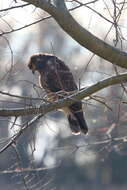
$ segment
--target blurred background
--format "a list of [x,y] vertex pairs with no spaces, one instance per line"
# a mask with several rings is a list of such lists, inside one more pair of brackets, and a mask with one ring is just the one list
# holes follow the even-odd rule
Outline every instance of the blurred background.
[[[86,136],[81,135],[77,136],[73,136],[70,131],[66,117],[63,113],[56,111],[47,114],[23,134],[16,143],[11,146],[0,155],[0,185],[2,190],[22,189],[47,190],[53,190],[57,189],[62,190],[82,190],[86,189],[97,190],[115,190],[123,190],[127,189],[127,139],[126,135],[127,129],[127,112],[126,89],[126,84],[122,85],[121,84],[104,89],[97,93],[83,100],[83,105],[85,117],[89,127],[89,134]],[[29,99],[23,98],[27,96],[31,98],[40,98],[44,96],[44,91],[38,87],[38,74],[33,75],[27,67],[28,60],[32,54],[40,52],[51,53],[61,58],[70,68],[79,87],[87,87],[103,79],[124,71],[124,69],[119,68],[93,54],[81,46],[65,33],[55,21],[44,11],[31,5],[25,6],[25,2],[21,1],[1,0],[0,3],[0,81],[0,108],[22,108],[37,104],[41,104],[40,100]],[[88,4],[88,0],[78,1],[66,1],[68,9],[74,9],[70,12],[79,23],[96,36],[110,44],[126,51],[127,30],[126,23],[127,6],[125,1],[115,0],[99,0]],[[17,118],[11,117],[5,118],[0,116],[0,150],[6,145],[16,132],[20,130],[23,124],[35,116],[26,116]],[[9,94],[23,96],[21,98],[11,97]],[[8,92],[6,95],[1,92]],[[81,8],[74,8],[78,6]],[[13,7],[20,6],[17,8]]]

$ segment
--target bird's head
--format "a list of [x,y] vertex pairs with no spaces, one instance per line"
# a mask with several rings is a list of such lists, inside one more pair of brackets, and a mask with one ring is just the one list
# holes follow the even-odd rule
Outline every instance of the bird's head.
[[44,58],[43,54],[36,54],[31,56],[29,61],[28,64],[29,69],[33,71],[32,72],[34,75],[35,71],[39,71],[43,69]]

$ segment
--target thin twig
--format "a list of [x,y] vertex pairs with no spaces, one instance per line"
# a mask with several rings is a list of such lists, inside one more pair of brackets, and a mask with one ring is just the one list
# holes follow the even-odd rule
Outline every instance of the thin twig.
[[17,139],[23,134],[23,132],[33,124],[37,122],[43,115],[44,114],[39,114],[39,115],[35,117],[31,120],[30,121],[25,123],[20,131],[14,135],[11,139],[0,151],[0,153],[4,152],[5,150],[9,148],[12,144],[15,144]]
[[26,4],[15,6],[9,7],[4,9],[0,9],[0,12],[10,11],[11,10],[19,8],[22,8],[26,6],[30,5],[30,3],[26,3]]
[[58,109],[62,107],[68,106],[70,105],[76,101],[80,100],[93,94],[100,90],[101,90],[109,86],[121,83],[122,82],[126,82],[127,80],[127,73],[123,73],[125,74],[116,75],[118,76],[113,76],[98,82],[90,87],[84,89],[77,92],[62,99],[55,101],[52,103],[48,102],[44,103],[40,106],[30,107],[17,109],[0,109],[0,116],[5,117],[11,116],[15,116],[15,117],[28,115],[35,114],[41,114],[39,113],[45,114],[56,109]]

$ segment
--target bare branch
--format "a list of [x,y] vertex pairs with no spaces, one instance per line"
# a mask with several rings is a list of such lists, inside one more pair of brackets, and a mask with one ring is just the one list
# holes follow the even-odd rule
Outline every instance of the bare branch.
[[51,167],[46,167],[32,168],[28,167],[30,168],[21,168],[20,170],[20,168],[13,170],[8,170],[0,171],[0,174],[12,174],[17,173],[15,174],[20,173],[21,173],[25,172],[23,173],[28,172],[37,172],[47,170],[51,170],[57,167],[59,167],[58,163],[57,165],[49,166]]
[[95,93],[100,90],[110,86],[113,85],[118,84],[122,82],[122,83],[127,81],[127,73],[123,73],[125,74],[122,74],[105,79],[99,82],[98,82],[90,87],[89,87],[86,89],[81,90],[78,92],[72,95],[68,96],[64,98],[54,102],[55,103],[44,103],[40,106],[24,108],[16,109],[0,109],[0,116],[4,117],[13,116],[17,117],[20,116],[36,114],[40,114],[40,113],[44,115],[45,114],[56,109],[67,106],[73,103],[77,100],[80,100]]
[[21,5],[17,6],[13,6],[3,9],[0,10],[0,12],[3,12],[12,10],[18,8],[22,8],[26,6],[30,5],[30,3],[28,3]]
[[124,68],[127,68],[127,53],[120,50],[108,44],[102,40],[101,40],[89,32],[79,24],[76,21],[71,15],[67,9],[59,8],[61,7],[65,7],[65,2],[63,1],[65,0],[61,1],[62,5],[57,7],[54,6],[49,3],[47,2],[49,1],[41,0],[42,1],[36,0],[24,0],[24,1],[32,4],[48,12],[52,16],[65,32],[66,32],[75,40],[81,45],[94,53],[99,56],[103,58],[112,63]]
[[[11,29],[10,31],[2,32],[0,33],[0,37],[1,36],[15,32],[19,31],[20,30],[24,29],[33,25],[38,24],[38,23],[46,20],[52,18],[52,16],[48,16],[43,18],[42,18],[35,21],[31,23],[25,25],[21,27],[14,29],[9,25],[9,26]],[[95,13],[99,15],[100,17],[114,25],[114,23],[105,17],[101,14],[95,10],[88,6],[86,5],[90,3],[84,3],[86,4],[81,4],[73,8],[69,9],[69,11],[72,11],[79,8],[83,6],[85,6],[91,10]],[[0,11],[3,12],[1,11],[12,10],[14,8],[18,8],[21,6],[16,6],[14,7],[7,8],[5,9],[1,9]],[[27,5],[31,5],[29,4],[30,3],[26,4],[23,6]],[[7,22],[2,18],[1,19],[5,21],[3,22]],[[6,23],[7,25],[9,24],[7,23]]]
[[0,153],[4,152],[6,149],[9,149],[7,148],[16,143],[16,141],[23,133],[28,127],[31,127],[31,125],[37,122],[43,115],[41,114],[37,116],[32,119],[31,121],[27,122],[23,125],[21,130],[13,136],[9,142],[0,150]]
[[6,34],[9,34],[13,32],[17,32],[18,31],[26,28],[33,25],[45,20],[52,18],[50,17],[52,16],[48,16],[43,18],[42,18],[29,24],[27,24],[23,26],[16,29],[13,29],[9,31],[3,32],[0,33],[0,36],[2,36]]
[[15,98],[23,99],[27,100],[25,99],[32,100],[42,100],[42,98],[33,98],[29,96],[30,97],[26,96],[22,96],[11,94],[7,92],[0,91],[0,94],[8,96]]

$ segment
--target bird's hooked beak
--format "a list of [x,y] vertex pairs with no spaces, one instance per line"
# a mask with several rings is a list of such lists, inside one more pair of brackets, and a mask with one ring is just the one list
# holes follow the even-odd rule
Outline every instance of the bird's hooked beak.
[[34,64],[31,64],[28,66],[30,70],[31,70],[34,75],[36,68]]

